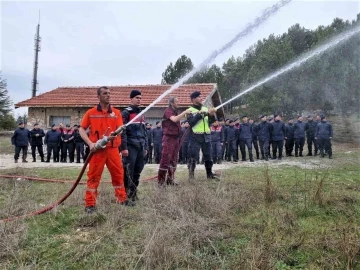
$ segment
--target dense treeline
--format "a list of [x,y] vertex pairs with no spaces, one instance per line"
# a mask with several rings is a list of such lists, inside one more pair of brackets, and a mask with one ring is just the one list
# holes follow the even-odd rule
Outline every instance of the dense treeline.
[[[226,109],[231,113],[245,111],[253,116],[262,113],[280,112],[286,115],[295,115],[304,111],[321,111],[325,113],[333,112],[344,114],[356,112],[360,114],[359,104],[360,94],[360,35],[357,34],[339,45],[310,60],[301,66],[274,79],[231,103]],[[320,45],[324,44],[337,35],[360,25],[360,13],[354,21],[347,21],[337,18],[328,26],[320,26],[314,30],[306,29],[297,24],[289,28],[287,32],[279,36],[271,35],[248,48],[242,57],[232,57],[220,67],[213,65],[198,73],[188,80],[188,83],[205,83],[216,82],[224,102],[243,90],[250,85],[270,74]],[[191,59],[182,55],[174,65],[170,64],[163,74],[162,83],[175,83],[184,73],[184,67],[187,73],[193,66]]]

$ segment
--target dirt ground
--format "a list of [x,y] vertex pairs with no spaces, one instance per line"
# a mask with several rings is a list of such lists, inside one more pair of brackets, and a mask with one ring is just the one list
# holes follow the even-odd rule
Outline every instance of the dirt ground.
[[[236,162],[238,163],[230,162],[224,162],[221,164],[214,164],[214,170],[222,170],[238,166],[245,167],[252,167],[269,166],[273,167],[286,166],[295,166],[301,168],[307,168],[311,169],[332,167],[336,161],[334,159],[330,160],[326,158],[322,159],[318,157],[300,157],[298,158],[292,157],[284,158],[281,161],[277,160],[263,161],[259,160],[255,160],[255,162]],[[81,168],[83,165],[83,163],[56,163],[51,162],[49,163],[41,162],[38,159],[37,162],[32,162],[32,158],[28,159],[28,163],[22,163],[20,158],[18,163],[14,163],[13,155],[0,154],[0,169],[7,169],[19,167],[20,168],[50,168],[76,167]],[[157,169],[159,165],[157,164],[146,164],[145,168]],[[178,166],[178,170],[186,170],[186,165],[180,164]],[[204,165],[197,165],[197,168],[202,168]]]

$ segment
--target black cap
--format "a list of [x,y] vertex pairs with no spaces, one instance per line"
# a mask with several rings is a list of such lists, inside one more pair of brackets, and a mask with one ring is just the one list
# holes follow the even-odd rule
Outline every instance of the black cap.
[[298,118],[297,119],[303,116],[300,115],[296,117]]
[[66,124],[66,127],[70,127],[70,124]]
[[242,118],[242,119],[246,117],[247,117],[247,115],[243,115]]
[[40,124],[36,123],[35,122],[34,127],[39,125]]
[[259,116],[259,119],[261,119],[265,117],[267,115],[263,114]]
[[233,120],[229,120],[229,123],[233,123],[235,121]]
[[293,118],[289,118],[288,121],[293,120],[295,119]]
[[79,125],[75,124],[74,123],[73,127],[79,127]]
[[279,114],[274,114],[274,118],[275,118],[281,115]]
[[19,124],[17,125],[21,125],[25,123],[21,121],[17,123]]
[[193,99],[198,97],[202,94],[198,91],[196,91],[194,92],[190,95],[191,100],[192,99]]
[[320,117],[321,119],[322,120],[326,118],[325,115],[321,115]]
[[268,120],[269,121],[273,120],[273,117],[269,117]]
[[218,121],[224,121],[224,118],[219,118]]
[[314,117],[310,114],[306,117],[309,118]]
[[53,127],[57,125],[53,124],[50,126]]
[[135,97],[136,96],[141,95],[141,92],[138,90],[135,89],[130,92],[130,97],[131,99]]

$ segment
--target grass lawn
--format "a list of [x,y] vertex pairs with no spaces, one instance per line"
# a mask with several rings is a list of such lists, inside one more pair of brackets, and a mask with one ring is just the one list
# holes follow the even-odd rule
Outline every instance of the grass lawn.
[[[222,171],[220,183],[206,180],[204,168],[200,165],[195,184],[182,180],[182,186],[159,191],[155,182],[140,183],[140,200],[135,208],[128,208],[115,204],[112,186],[104,183],[99,187],[98,214],[86,215],[83,211],[83,199],[85,186],[79,186],[64,204],[45,214],[25,219],[0,224],[0,269],[7,269],[360,269],[360,150],[349,152],[347,147],[335,146],[336,151],[331,168],[303,169],[291,166],[271,167],[235,167]],[[0,179],[0,218],[28,213],[56,201],[70,188],[70,184],[44,183],[21,180]],[[0,170],[0,174],[23,175],[46,178],[74,180],[79,172],[78,168],[36,168],[23,170],[18,168]],[[186,172],[178,171],[177,179],[186,179]],[[154,175],[155,171],[145,170],[143,178]],[[106,170],[103,179],[111,179]]]

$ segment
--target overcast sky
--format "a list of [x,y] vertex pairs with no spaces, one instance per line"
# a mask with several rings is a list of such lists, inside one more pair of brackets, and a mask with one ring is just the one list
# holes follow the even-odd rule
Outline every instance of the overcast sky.
[[[184,1],[132,2],[114,1],[106,2],[78,1],[21,1],[1,2],[1,55],[0,61],[3,78],[7,80],[9,94],[14,103],[30,98],[34,56],[34,38],[40,9],[41,15],[40,23],[41,47],[38,72],[39,88],[38,94],[52,90],[60,86],[75,86],[145,84],[160,84],[162,73],[170,62],[175,62],[177,58],[184,54],[191,58],[196,66],[214,50],[220,47],[229,40],[265,8],[271,6],[276,1]],[[337,17],[347,20],[354,20],[360,11],[360,1],[294,1],[281,9],[278,13],[250,35],[238,43],[230,50],[217,58],[215,63],[221,66],[231,56],[242,56],[247,48],[258,40],[267,37],[271,34],[281,34],[296,23],[309,29],[314,29],[321,25],[328,25]],[[25,109],[16,109],[15,114],[23,113]]]

